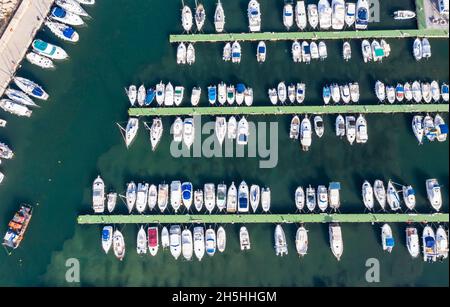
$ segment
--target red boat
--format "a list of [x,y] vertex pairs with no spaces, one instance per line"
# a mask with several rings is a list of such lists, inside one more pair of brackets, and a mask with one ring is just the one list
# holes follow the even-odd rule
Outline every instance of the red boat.
[[149,227],[148,230],[148,244],[149,250],[151,255],[154,256],[157,254],[159,245],[158,231],[158,227],[154,226],[155,227]]

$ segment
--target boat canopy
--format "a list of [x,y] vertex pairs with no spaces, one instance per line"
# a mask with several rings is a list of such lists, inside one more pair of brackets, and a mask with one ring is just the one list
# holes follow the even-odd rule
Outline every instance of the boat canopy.
[[340,188],[340,182],[331,182],[329,186],[329,189],[335,189],[340,190],[341,186]]
[[367,23],[368,21],[368,12],[366,8],[360,8],[357,13],[357,16],[360,22],[362,22]]
[[53,16],[60,18],[64,18],[66,15],[66,11],[63,9],[59,7],[55,7],[52,12]]
[[425,244],[427,248],[431,248],[434,247],[435,243],[435,241],[433,237],[429,236],[425,238]]
[[102,232],[102,239],[105,240],[109,240],[110,236],[110,231],[108,229],[104,229]]
[[247,198],[243,197],[239,197],[239,208],[247,208]]
[[375,55],[378,57],[385,56],[385,53],[383,49],[382,48],[379,48],[375,49]]
[[242,93],[244,92],[246,88],[244,84],[241,83],[237,84],[236,89],[236,90],[238,93]]
[[408,189],[407,192],[407,196],[414,195],[416,194],[414,189]]
[[184,190],[182,194],[183,198],[184,199],[186,200],[191,198],[191,191],[189,190]]
[[38,96],[43,96],[43,90],[38,87],[34,87],[32,91],[32,94]]
[[387,238],[386,239],[386,246],[389,247],[394,247],[394,245],[395,243],[393,238],[391,237]]
[[258,48],[258,52],[261,53],[265,53],[265,47],[263,46],[259,46]]
[[63,31],[63,35],[68,38],[71,38],[75,32],[75,30],[71,27],[66,27]]
[[441,134],[448,134],[448,126],[445,124],[441,124],[440,126],[439,124],[439,129]]

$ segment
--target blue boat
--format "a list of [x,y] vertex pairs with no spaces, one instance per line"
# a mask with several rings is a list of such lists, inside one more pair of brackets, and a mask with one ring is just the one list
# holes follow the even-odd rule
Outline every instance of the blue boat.
[[215,103],[217,99],[217,91],[216,86],[209,86],[208,89],[208,99],[210,104],[215,104]]
[[328,104],[331,98],[331,91],[329,86],[324,86],[323,89],[323,99],[325,104]]
[[149,88],[147,91],[144,103],[146,105],[144,106],[149,106],[153,101],[156,95],[156,93],[154,89],[153,88]]
[[186,208],[189,210],[190,207],[192,203],[192,194],[193,188],[192,183],[188,182],[184,182],[181,186],[182,196],[182,201]]
[[248,212],[249,210],[249,192],[248,185],[247,185],[244,180],[240,185],[239,187],[238,194],[238,212]]
[[367,0],[358,0],[357,5],[355,28],[358,30],[365,29],[367,29],[369,18],[369,4]]
[[240,94],[243,94],[245,92],[246,88],[246,86],[244,84],[240,83],[238,84],[237,84],[236,88],[236,92]]

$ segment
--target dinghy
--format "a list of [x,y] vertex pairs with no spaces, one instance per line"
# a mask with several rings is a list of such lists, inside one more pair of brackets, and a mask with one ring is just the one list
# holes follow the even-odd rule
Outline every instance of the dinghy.
[[193,251],[193,243],[192,232],[188,229],[187,228],[183,230],[181,235],[182,249],[182,253],[184,258],[188,261],[190,261],[192,259]]
[[122,234],[119,230],[115,230],[113,234],[113,250],[116,257],[118,259],[121,261],[122,261],[125,255],[125,245],[124,238]]
[[407,227],[405,231],[406,233],[406,243],[408,251],[413,258],[417,258],[419,256],[420,252],[419,238],[417,228],[413,227]]
[[387,253],[391,253],[393,248],[395,244],[394,238],[393,236],[391,227],[387,224],[385,224],[382,226],[382,230],[381,237],[383,250],[389,252]]
[[362,192],[363,202],[366,208],[370,211],[372,211],[374,207],[374,204],[373,189],[370,183],[367,180],[363,183],[362,188]]
[[222,253],[225,251],[226,245],[226,233],[223,227],[221,226],[220,226],[217,231],[217,247],[218,251]]
[[195,226],[193,232],[193,238],[194,244],[193,242],[194,251],[195,255],[200,262],[204,256],[205,252],[205,242],[204,231],[203,227],[199,226]]
[[242,251],[246,250],[250,250],[251,246],[249,234],[247,228],[244,226],[243,225],[240,229],[239,235],[240,241],[240,247]]
[[136,250],[138,255],[146,254],[147,252],[147,236],[143,226],[141,226],[138,232],[137,237],[137,245]]
[[237,190],[235,185],[234,182],[232,182],[228,190],[227,196],[227,200],[226,211],[229,213],[235,213],[237,210]]
[[295,242],[296,244],[296,249],[298,254],[302,257],[306,255],[307,254],[308,246],[308,237],[307,230],[302,226],[297,229]]
[[178,259],[182,252],[181,237],[181,227],[178,225],[172,225],[169,232],[170,234],[169,238],[170,242],[170,251],[172,255],[175,259],[176,260]]
[[[158,227],[156,226],[151,226],[153,227],[148,227],[147,231],[148,243],[148,248],[151,256],[156,256],[157,253],[159,248],[159,244]],[[163,245],[163,249],[165,247],[167,247]],[[167,228],[165,228],[166,230],[167,232]]]
[[102,232],[102,248],[107,255],[112,245],[112,240],[113,234],[112,236],[113,231],[113,227],[111,226],[104,226]]
[[296,208],[299,210],[303,210],[305,203],[305,196],[303,188],[304,187],[298,186],[295,192],[295,200]]
[[251,185],[250,190],[250,204],[254,213],[256,212],[260,202],[260,187],[257,185]]
[[281,225],[279,224],[278,224],[275,229],[274,236],[275,245],[274,247],[276,252],[276,256],[280,256],[287,255],[288,251],[286,239],[284,231]]

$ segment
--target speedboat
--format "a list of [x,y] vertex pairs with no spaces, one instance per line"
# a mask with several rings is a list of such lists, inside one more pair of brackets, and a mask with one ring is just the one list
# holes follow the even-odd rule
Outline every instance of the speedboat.
[[437,259],[436,246],[436,239],[435,234],[431,226],[427,225],[423,230],[422,237],[423,254],[423,258],[425,262],[429,262],[431,263],[436,261]]
[[188,182],[183,182],[181,186],[182,200],[183,205],[185,206],[188,212],[192,204],[193,197],[192,192],[193,194],[193,188],[192,183]]
[[335,210],[335,211],[339,209],[340,205],[340,183],[338,182],[330,182],[328,189],[328,193],[329,205],[331,209]]
[[304,256],[307,254],[308,246],[308,237],[307,230],[302,226],[297,229],[295,242],[296,244],[296,249],[299,256]]
[[314,127],[316,135],[320,138],[323,136],[324,132],[324,126],[322,117],[318,115],[316,115],[313,120],[314,124]]
[[139,123],[138,118],[130,117],[127,123],[125,130],[125,139],[126,147],[129,148],[135,139],[136,136],[139,128]]
[[371,57],[373,56],[372,49],[370,42],[368,40],[364,39],[361,45],[364,62],[364,63],[371,62],[373,58]]
[[198,31],[201,31],[205,22],[206,16],[206,12],[204,7],[203,4],[199,3],[201,4],[197,4],[194,17],[196,25]]
[[9,146],[3,143],[0,143],[0,159],[12,159],[14,156],[14,154],[13,151],[8,147]]
[[349,42],[347,41],[343,43],[343,58],[346,62],[347,61],[351,59],[351,46]]
[[81,16],[89,16],[87,13],[77,1],[73,0],[55,0],[55,4],[67,11],[75,14]]
[[432,99],[431,87],[430,83],[425,82],[421,84],[421,88],[423,100],[427,103],[430,103]]
[[176,260],[178,259],[182,252],[181,237],[181,227],[178,225],[172,225],[169,230],[170,236],[170,251],[172,255],[175,259]]
[[343,241],[341,228],[338,223],[330,223],[329,226],[329,235],[330,247],[334,256],[336,257],[339,262],[342,256],[343,252]]
[[208,100],[211,105],[214,105],[217,99],[217,91],[216,86],[209,86],[208,89]]
[[218,0],[218,3],[217,3],[215,12],[214,17],[214,24],[216,32],[220,33],[223,32],[225,23],[225,16],[223,7],[220,1],[221,0]]
[[424,132],[423,121],[423,116],[419,115],[415,115],[413,118],[412,123],[412,127],[414,134],[416,137],[420,145],[421,144],[423,143]]
[[446,102],[450,101],[449,100],[449,88],[448,84],[444,83],[441,86],[441,93],[442,99]]
[[134,106],[136,102],[137,96],[137,89],[135,85],[131,85],[127,88],[129,89],[125,88],[125,91],[128,97],[129,101],[132,107],[133,106]]
[[308,188],[306,188],[306,205],[309,211],[312,212],[313,212],[316,206],[316,195],[315,190],[310,184]]
[[416,13],[414,11],[406,10],[398,10],[394,12],[393,16],[395,20],[403,20],[412,19],[416,17]]
[[287,29],[288,30],[293,26],[294,18],[293,7],[292,3],[286,2],[283,9],[283,23],[284,25]]
[[113,227],[111,226],[104,226],[102,230],[102,248],[107,255],[112,245],[112,239]]
[[183,121],[180,117],[177,117],[174,122],[172,126],[173,140],[178,143],[182,141],[183,137],[183,130],[184,126]]
[[231,105],[235,102],[235,97],[236,93],[234,85],[228,85],[227,88],[227,102],[230,106]]
[[34,52],[29,52],[28,54],[27,52],[26,59],[32,64],[38,66],[45,69],[50,69],[55,67],[52,60],[46,57],[40,55]]
[[387,197],[386,192],[383,181],[376,179],[378,180],[375,180],[373,188],[374,188],[374,192],[375,198],[383,210],[385,210]]
[[247,106],[251,106],[253,103],[253,89],[249,87],[247,87],[244,92],[244,101],[246,105]]
[[308,151],[310,146],[311,146],[312,140],[312,129],[310,120],[305,116],[301,123],[300,130],[300,141],[302,148],[303,151]]
[[394,238],[393,236],[391,227],[387,224],[384,224],[382,227],[381,239],[382,241],[383,250],[388,252],[391,253],[393,248],[395,244]]
[[126,203],[129,213],[131,213],[135,205],[137,196],[136,184],[132,181],[131,182],[127,184],[126,197]]
[[293,139],[297,140],[299,136],[300,120],[298,116],[297,115],[292,118],[290,128],[290,138]]
[[43,89],[43,88],[34,82],[30,80],[20,77],[14,77],[13,79],[15,84],[24,92],[29,95],[35,98],[43,100],[48,100],[49,96]]
[[346,27],[350,27],[355,23],[356,15],[356,5],[357,4],[348,2],[345,6],[345,24],[348,26]]
[[411,226],[406,228],[405,233],[406,231],[406,243],[408,251],[413,258],[417,258],[419,256],[420,252],[419,238],[417,228]]
[[426,182],[427,197],[432,206],[435,211],[439,211],[441,209],[442,205],[442,201],[441,188],[437,180],[437,179],[432,178],[434,179],[427,179]]
[[223,60],[225,61],[229,61],[231,60],[232,48],[230,43],[226,43],[223,49]]
[[296,5],[295,6],[295,19],[297,27],[301,30],[303,30],[306,28],[307,24],[307,19],[306,12],[305,1],[297,1]]
[[416,103],[420,103],[421,102],[423,97],[422,96],[421,86],[419,82],[418,81],[414,81],[412,85],[412,90],[413,98]]
[[136,202],[135,204],[137,212],[142,214],[147,206],[148,198],[148,191],[149,185],[148,183],[142,184],[143,183],[138,183],[136,196]]
[[424,118],[423,122],[424,132],[425,137],[430,141],[434,141],[436,139],[437,133],[436,128],[435,130],[434,122],[431,116],[427,114]]
[[168,184],[159,184],[158,189],[158,198],[157,196],[158,203],[158,207],[162,213],[163,212],[164,212],[167,207],[168,203],[169,195],[169,188]]
[[437,230],[436,233],[436,250],[437,258],[441,260],[448,258],[449,246],[447,233],[445,229],[444,229],[442,225],[440,225]]
[[398,102],[402,102],[404,98],[404,89],[403,84],[399,83],[398,83],[395,89],[396,97],[396,98]]
[[383,57],[385,57],[384,49],[382,48],[380,44],[377,40],[373,40],[371,44],[372,54],[372,58],[374,62],[382,61]]
[[373,188],[372,187],[370,183],[367,180],[363,182],[362,188],[362,192],[363,202],[366,208],[371,211],[373,210],[374,206]]
[[356,138],[356,120],[354,116],[347,116],[345,117],[346,127],[346,135],[348,142],[352,145]]
[[184,93],[184,87],[182,86],[176,86],[174,90],[174,104],[177,106],[179,106],[181,103],[183,99]]
[[113,240],[112,238],[113,244],[113,250],[116,257],[118,259],[121,261],[122,261],[125,255],[125,243],[124,238],[122,234],[119,230],[115,230],[113,234]]
[[208,183],[204,185],[204,199],[205,207],[210,214],[216,206],[215,189],[215,185],[212,183]]
[[232,45],[232,53],[231,55],[232,63],[240,63],[241,59],[241,47],[239,43],[240,42],[235,41]]
[[239,235],[240,241],[240,247],[242,251],[246,250],[250,250],[251,246],[250,240],[249,233],[246,227],[244,226],[243,225],[240,229]]
[[9,88],[7,90],[6,88],[5,94],[8,98],[15,102],[28,106],[37,107],[38,105],[34,103],[34,101],[26,94],[21,91]]
[[329,102],[331,98],[331,90],[329,86],[327,85],[323,87],[322,95],[323,97],[324,102],[326,105],[330,103]]
[[159,248],[159,244],[158,227],[156,226],[151,226],[153,227],[148,227],[147,231],[148,247],[151,256],[156,256],[157,253]]
[[227,186],[224,184],[218,184],[217,187],[216,204],[219,211],[226,209],[226,204],[227,190]]
[[192,106],[197,106],[199,103],[201,96],[201,88],[199,87],[193,87],[191,97],[191,102]]
[[345,84],[345,85],[339,87],[340,91],[340,95],[344,103],[347,104],[351,101],[350,89],[348,85],[349,84]]
[[419,61],[422,59],[422,42],[420,38],[416,38],[414,41],[413,46],[413,54],[416,60]]
[[367,29],[368,25],[369,17],[369,4],[367,0],[358,0],[356,6],[356,19],[355,26],[356,30],[363,30]]
[[216,248],[216,234],[214,230],[210,228],[206,230],[205,237],[206,244],[205,245],[206,252],[208,256],[212,256],[215,254]]
[[317,189],[317,200],[319,209],[323,212],[325,212],[328,207],[328,193],[327,188],[323,185],[319,185]]
[[310,43],[310,48],[311,58],[312,60],[316,60],[319,59],[320,55],[319,57],[319,52],[318,48],[317,43],[313,41],[313,42]]
[[318,5],[319,23],[320,29],[326,30],[331,28],[332,24],[332,9],[328,0],[319,0]]
[[305,92],[306,88],[305,83],[297,83],[296,92],[296,99],[297,103],[301,104],[304,101],[306,93]]
[[182,9],[182,15],[181,20],[184,31],[189,32],[191,31],[193,24],[193,15],[191,10],[189,6],[185,5],[184,6]]
[[215,134],[220,145],[222,145],[224,140],[227,133],[227,124],[226,119],[227,118],[218,116],[217,118],[216,116],[215,129]]
[[245,94],[246,88],[244,84],[240,83],[239,82],[236,86],[236,95],[235,100],[238,105],[240,105],[244,102],[245,98]]
[[435,115],[434,124],[435,128],[437,133],[436,138],[439,142],[445,142],[447,138],[448,131],[448,127],[445,123],[442,117],[438,114]]
[[233,116],[231,116],[228,121],[227,126],[227,135],[228,139],[236,139],[237,135],[237,122],[235,117]]
[[238,123],[237,138],[237,144],[240,145],[247,145],[248,141],[249,131],[249,125],[245,117],[242,117]]
[[184,258],[188,261],[190,261],[192,259],[193,251],[193,243],[192,232],[188,229],[187,228],[183,230],[181,235],[182,249],[182,253]]
[[264,212],[268,212],[270,210],[271,200],[271,193],[270,188],[266,187],[261,189],[261,203],[262,209]]
[[176,213],[179,209],[181,205],[182,197],[181,186],[181,182],[179,181],[172,181],[170,185],[170,201],[171,205],[175,212]]
[[301,62],[302,58],[302,52],[301,45],[298,41],[294,41],[292,45],[292,56],[294,63]]
[[256,0],[250,0],[248,6],[247,15],[248,13],[249,28],[250,32],[259,32],[261,29],[261,18],[260,5],[258,1]]
[[369,140],[368,139],[367,122],[365,118],[362,114],[360,114],[357,119],[356,122],[356,142],[359,143],[365,143]]
[[396,96],[396,92],[394,87],[389,85],[388,84],[385,88],[386,94],[387,99],[389,103],[393,104],[395,102]]
[[156,85],[156,100],[158,105],[163,105],[165,98],[165,84],[161,81],[160,83]]
[[426,59],[430,58],[432,54],[431,51],[431,46],[427,38],[423,38],[422,41],[422,58]]
[[326,59],[328,55],[327,54],[327,47],[324,41],[320,41],[318,45],[319,58],[322,60],[324,60]]
[[192,118],[185,118],[183,124],[183,141],[189,150],[190,148],[194,142],[195,136],[195,132],[194,119]]
[[226,101],[226,91],[227,85],[223,82],[221,82],[218,86],[218,102],[222,105],[224,105]]
[[311,28],[316,29],[319,23],[319,18],[318,9],[316,4],[308,4],[307,9],[307,18],[311,27]]
[[145,101],[146,95],[146,90],[144,85],[141,85],[138,90],[137,95],[137,102],[139,106],[143,106]]
[[156,207],[157,203],[158,192],[157,189],[156,185],[152,184],[153,185],[150,185],[148,193],[148,205],[150,210],[152,210]]
[[391,180],[389,180],[387,188],[387,202],[389,205],[392,211],[396,211],[400,209],[400,198],[398,192],[395,188]]
[[193,243],[194,251],[195,255],[200,262],[204,256],[205,252],[205,243],[204,230],[202,226],[195,226],[193,232]]
[[166,226],[163,226],[161,233],[161,245],[163,249],[168,248],[170,245],[170,237],[169,232]]
[[351,100],[354,104],[355,103],[359,102],[360,95],[359,90],[359,83],[357,82],[353,82],[355,83],[349,83],[350,94]]
[[186,45],[182,42],[178,45],[177,50],[177,54],[176,56],[177,60],[177,64],[186,64],[186,58],[187,50]]
[[32,42],[32,47],[35,52],[40,55],[45,56],[51,59],[60,60],[67,59],[68,55],[61,47],[45,42],[39,39],[37,39]]
[[345,120],[343,116],[342,115],[338,115],[336,119],[335,126],[336,132],[336,136],[341,137],[345,136],[346,132],[345,129]]
[[144,102],[144,105],[147,106],[151,105],[151,104],[155,98],[156,94],[156,92],[154,88],[148,88],[146,94]]
[[265,62],[266,58],[267,51],[266,50],[266,45],[264,41],[260,41],[258,44],[257,49],[257,61],[260,62]]
[[220,225],[217,231],[217,247],[218,251],[222,253],[225,251],[226,245],[226,233],[223,227],[221,226]]
[[295,200],[296,208],[299,210],[303,210],[305,203],[305,196],[303,188],[304,187],[298,186],[295,192]]
[[440,94],[439,83],[438,85],[437,81],[433,80],[430,85],[431,87],[431,94],[432,98],[435,102],[439,102],[441,94],[440,96]]
[[291,103],[294,103],[296,98],[296,87],[295,85],[291,83],[288,87],[287,90],[288,98]]
[[164,98],[164,105],[167,106],[173,106],[174,102],[174,90],[173,86],[170,82],[166,85],[165,89]]
[[286,239],[284,231],[281,225],[279,224],[278,224],[275,229],[274,235],[276,256],[280,256],[287,255],[288,251]]
[[154,118],[152,124],[152,126],[150,128],[150,139],[152,150],[153,151],[155,151],[156,148],[159,143],[163,133],[163,127],[161,118]]
[[137,237],[137,245],[136,250],[138,255],[146,254],[147,252],[147,236],[143,226],[141,226],[138,232]]
[[303,41],[301,45],[302,49],[302,61],[306,63],[306,64],[310,64],[311,58],[311,51],[309,43],[307,41]]
[[238,212],[249,212],[249,190],[248,185],[243,180],[239,186],[238,193]]
[[53,20],[61,22],[68,25],[75,26],[80,26],[84,24],[84,22],[82,18],[78,15],[68,11],[60,7],[56,6],[54,7],[53,7],[50,14],[50,18]]
[[412,100],[413,99],[412,88],[410,83],[408,82],[407,81],[404,85],[404,97],[408,102]]
[[277,90],[274,88],[270,89],[269,88],[268,93],[269,99],[272,104],[275,105],[277,104],[278,100]]
[[344,0],[332,0],[332,28],[335,30],[341,30],[344,28],[346,15],[345,2]]
[[108,212],[112,213],[114,211],[117,201],[117,193],[108,193],[107,196],[107,206]]
[[330,85],[331,97],[334,103],[339,103],[341,99],[341,94],[339,85],[335,84]]
[[403,199],[407,208],[411,210],[412,210],[415,208],[416,202],[415,191],[411,185],[407,185],[409,186],[403,186],[402,189]]
[[75,43],[79,41],[79,35],[72,27],[65,24],[54,21],[47,20],[46,22],[45,20],[45,24],[50,30],[50,31],[54,33],[58,38]]
[[203,196],[203,192],[201,189],[199,190],[194,191],[194,205],[197,211],[200,212],[202,210],[204,202]]
[[228,190],[227,196],[227,200],[226,211],[229,213],[235,213],[237,210],[237,190],[235,185],[234,182],[232,182]]
[[253,212],[256,212],[260,202],[260,187],[257,185],[251,185],[250,190],[250,204],[252,208]]
[[384,53],[384,57],[389,57],[391,50],[390,44],[387,43],[386,40],[382,39],[380,41],[381,48]]

